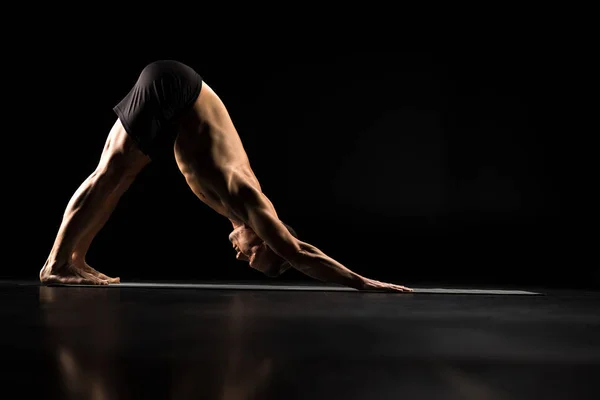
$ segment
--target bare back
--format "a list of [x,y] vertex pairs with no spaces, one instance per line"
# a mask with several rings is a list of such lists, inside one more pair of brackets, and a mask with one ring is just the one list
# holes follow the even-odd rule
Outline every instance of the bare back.
[[179,134],[175,143],[175,158],[180,169],[194,193],[208,205],[216,211],[230,219],[234,226],[241,225],[241,221],[232,213],[227,201],[231,194],[237,192],[238,188],[244,185],[250,185],[261,192],[261,187],[252,169],[240,137],[224,104],[214,91],[204,81],[202,89],[191,111],[182,120]]

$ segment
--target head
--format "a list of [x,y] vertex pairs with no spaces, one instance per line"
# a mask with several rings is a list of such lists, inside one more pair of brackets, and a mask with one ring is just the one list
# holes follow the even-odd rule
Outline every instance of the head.
[[[289,263],[278,255],[248,226],[243,225],[236,228],[230,233],[229,238],[236,253],[236,259],[244,261],[248,261],[251,267],[262,272],[269,277],[277,277],[291,267]],[[288,225],[284,224],[288,230],[294,237],[298,238],[295,230]]]

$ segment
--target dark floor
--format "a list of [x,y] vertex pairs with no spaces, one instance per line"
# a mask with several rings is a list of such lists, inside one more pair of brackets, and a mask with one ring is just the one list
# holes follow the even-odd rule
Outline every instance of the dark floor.
[[0,282],[2,334],[3,387],[15,390],[21,399],[43,394],[43,399],[312,399],[600,399],[600,292],[544,292],[540,295],[518,294],[467,294],[426,291],[405,295],[315,290],[282,290],[149,287],[96,288],[82,287],[39,287],[35,282]]

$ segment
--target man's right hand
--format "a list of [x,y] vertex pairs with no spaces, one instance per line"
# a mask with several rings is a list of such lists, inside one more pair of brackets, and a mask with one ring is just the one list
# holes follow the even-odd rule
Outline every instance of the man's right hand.
[[413,292],[413,289],[404,286],[382,282],[366,278],[365,278],[359,290],[370,291],[393,292],[403,292],[401,293]]

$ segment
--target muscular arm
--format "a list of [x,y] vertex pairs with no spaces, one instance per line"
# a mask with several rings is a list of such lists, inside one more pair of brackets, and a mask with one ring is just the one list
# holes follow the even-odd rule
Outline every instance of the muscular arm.
[[366,289],[367,278],[364,277],[352,271],[337,261],[330,257],[314,246],[304,242],[299,241],[300,246],[300,250],[294,259],[288,260],[293,267],[311,277],[322,281],[336,283],[357,289]]
[[358,289],[385,289],[395,291],[411,291],[401,286],[386,284],[366,278],[352,271],[330,257],[314,246],[299,240],[292,236],[283,224],[272,211],[270,202],[263,193],[251,187],[247,187],[242,190],[233,207],[236,213],[274,252],[287,261],[296,269],[305,274],[320,281],[335,283]]
[[301,241],[292,236],[279,219],[272,215],[271,211],[265,206],[247,207],[246,222],[267,245],[278,255],[290,263],[292,267],[309,276],[321,281],[335,283],[358,289],[362,288],[365,278],[347,268],[324,253],[316,247]]

